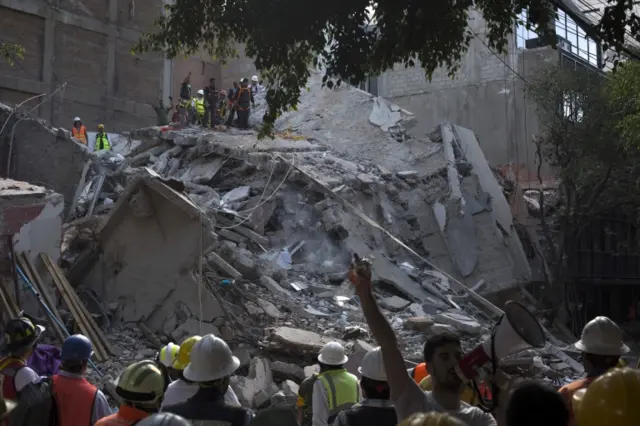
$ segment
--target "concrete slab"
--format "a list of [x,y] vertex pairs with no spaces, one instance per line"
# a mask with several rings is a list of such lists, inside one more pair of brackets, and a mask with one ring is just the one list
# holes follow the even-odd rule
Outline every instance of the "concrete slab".
[[271,339],[284,347],[301,353],[318,353],[323,346],[330,342],[335,341],[343,343],[336,339],[331,339],[309,331],[287,327],[278,327],[273,332]]
[[471,334],[481,334],[484,330],[481,324],[473,318],[467,315],[461,313],[447,312],[435,316],[435,321],[453,326],[455,328],[459,331]]
[[412,303],[407,300],[397,296],[392,296],[379,300],[380,305],[385,308],[392,311],[396,312],[401,311],[408,307]]

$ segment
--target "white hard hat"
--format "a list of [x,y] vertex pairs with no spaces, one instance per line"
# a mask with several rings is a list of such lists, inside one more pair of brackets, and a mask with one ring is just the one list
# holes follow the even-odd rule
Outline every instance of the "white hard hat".
[[258,82],[258,76],[254,75],[252,78],[253,83],[254,82]]
[[204,91],[201,89],[202,90],[198,90],[197,93],[199,95],[204,95]]
[[217,380],[229,376],[239,367],[240,363],[239,359],[233,355],[229,347],[225,341],[211,334],[207,334],[199,341],[193,347],[190,357],[190,362],[183,373],[186,379],[195,382],[207,382]]
[[80,117],[75,117],[74,120],[74,122],[79,121],[81,121]]
[[629,347],[624,344],[622,337],[622,332],[617,324],[606,316],[598,316],[585,325],[582,332],[581,339],[575,343],[575,347],[583,352],[596,355],[609,356],[618,356],[629,352]]
[[383,362],[382,352],[380,346],[366,353],[361,362],[361,366],[357,369],[361,375],[370,379],[380,381],[386,381],[387,379],[386,373]]
[[347,363],[348,358],[345,354],[345,349],[340,343],[336,342],[330,342],[325,345],[320,351],[318,358],[318,361],[324,364],[333,366],[337,366]]

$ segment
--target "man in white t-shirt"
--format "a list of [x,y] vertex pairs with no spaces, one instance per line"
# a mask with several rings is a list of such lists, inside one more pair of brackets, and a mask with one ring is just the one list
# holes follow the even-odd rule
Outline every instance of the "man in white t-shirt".
[[454,368],[463,356],[459,338],[456,334],[448,334],[435,337],[428,342],[425,351],[425,359],[429,372],[433,377],[433,392],[423,392],[418,385],[407,373],[402,353],[398,347],[396,335],[377,305],[371,286],[371,267],[368,262],[357,259],[349,275],[356,288],[363,312],[372,334],[380,346],[391,392],[391,400],[396,410],[398,424],[415,413],[432,412],[446,412],[464,422],[469,426],[497,426],[497,422],[491,415],[475,407],[462,402],[460,398],[463,390],[462,382],[455,373]]
[[0,360],[0,377],[2,396],[7,399],[17,399],[18,393],[26,386],[31,383],[35,383],[40,377],[34,370],[27,366],[27,361],[31,355],[36,344],[45,328],[39,325],[34,325],[27,317],[22,317],[17,319],[13,319],[8,322],[5,327],[5,337],[0,352],[3,356]]

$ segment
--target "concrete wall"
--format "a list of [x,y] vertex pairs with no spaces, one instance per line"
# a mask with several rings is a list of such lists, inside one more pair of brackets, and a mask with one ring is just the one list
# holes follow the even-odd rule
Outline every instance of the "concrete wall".
[[[427,80],[423,69],[418,66],[409,68],[399,65],[379,77],[378,86],[379,95],[387,98],[414,113],[418,119],[414,131],[423,136],[439,124],[448,120],[452,123],[472,129],[476,134],[480,144],[491,166],[515,171],[519,176],[519,180],[536,180],[535,149],[531,143],[531,137],[540,129],[533,102],[524,93],[525,82],[508,68],[515,69],[524,80],[533,75],[538,67],[558,61],[558,52],[548,47],[531,50],[516,49],[515,38],[510,43],[507,55],[499,57],[492,53],[483,42],[486,31],[485,22],[480,14],[473,13],[469,24],[479,36],[473,39],[462,61],[460,70],[452,80],[445,70],[436,70],[431,81]],[[547,176],[551,171],[545,168],[542,175]]]
[[239,81],[241,77],[248,78],[250,79],[253,75],[257,75],[258,73],[255,68],[254,61],[246,57],[244,48],[242,45],[238,45],[237,49],[238,53],[238,58],[234,59],[230,59],[220,66],[221,68],[221,78],[218,85],[226,90],[229,89],[234,81]]

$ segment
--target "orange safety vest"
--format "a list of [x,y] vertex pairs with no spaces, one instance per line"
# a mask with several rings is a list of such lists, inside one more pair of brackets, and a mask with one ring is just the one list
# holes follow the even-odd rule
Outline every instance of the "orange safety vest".
[[86,145],[87,143],[87,139],[86,135],[87,135],[86,131],[86,127],[82,124],[79,129],[74,126],[72,128],[72,136],[76,139],[77,139],[82,143]]
[[94,426],[127,426],[132,425],[149,416],[150,414],[141,410],[125,405],[121,405],[118,412],[103,418],[97,421]]
[[59,375],[53,375],[53,391],[58,413],[58,426],[65,426],[85,425],[92,426],[91,421],[94,403],[98,389],[84,378],[76,378]]
[[422,363],[418,365],[413,369],[413,377],[414,381],[418,384],[425,378],[430,375],[428,374],[426,363]]

